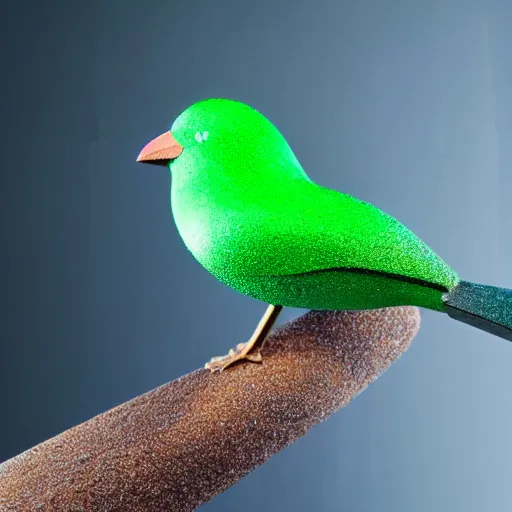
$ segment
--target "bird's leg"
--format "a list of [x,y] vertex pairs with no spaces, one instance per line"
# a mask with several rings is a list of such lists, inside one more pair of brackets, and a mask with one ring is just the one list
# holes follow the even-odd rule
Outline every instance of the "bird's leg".
[[253,362],[261,362],[262,359],[260,351],[270,331],[283,307],[279,306],[269,305],[248,342],[238,344],[236,349],[231,349],[227,355],[212,358],[209,362],[205,364],[205,368],[209,369],[213,372],[218,371],[220,372],[237,361],[246,360]]

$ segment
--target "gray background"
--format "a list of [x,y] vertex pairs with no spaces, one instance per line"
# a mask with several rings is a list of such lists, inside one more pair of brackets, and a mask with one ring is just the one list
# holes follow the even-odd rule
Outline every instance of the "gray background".
[[[512,287],[512,208],[510,204],[512,149],[512,6],[510,2],[450,1],[227,1],[19,1],[1,6],[1,120],[0,387],[1,393],[0,460],[6,459],[94,415],[195,368],[249,335],[265,306],[218,283],[193,260],[179,238],[169,212],[167,171],[134,163],[143,143],[165,130],[180,111],[199,98],[221,96],[246,101],[263,112],[282,130],[312,179],[376,204],[408,225],[467,280]],[[512,348],[509,343],[425,310],[422,329],[409,352],[357,400],[208,505],[204,510],[388,511],[509,511],[512,506],[510,479],[512,472]],[[301,312],[287,310],[282,322]]]

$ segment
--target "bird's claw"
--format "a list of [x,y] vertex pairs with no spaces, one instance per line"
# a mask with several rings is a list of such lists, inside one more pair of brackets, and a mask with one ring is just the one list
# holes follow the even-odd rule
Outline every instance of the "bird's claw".
[[257,350],[252,351],[248,350],[247,343],[241,343],[237,345],[236,349],[230,349],[227,355],[213,357],[210,361],[205,364],[205,369],[208,369],[212,372],[218,371],[220,373],[225,369],[237,362],[245,360],[256,363],[262,363],[261,351]]
[[245,358],[246,359],[251,362],[257,363],[261,363],[262,361],[262,356],[260,351],[256,351],[258,352],[252,352],[246,355]]

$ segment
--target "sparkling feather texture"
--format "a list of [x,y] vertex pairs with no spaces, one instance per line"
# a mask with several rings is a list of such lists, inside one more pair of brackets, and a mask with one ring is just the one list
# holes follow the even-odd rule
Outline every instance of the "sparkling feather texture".
[[319,186],[308,177],[282,135],[263,115],[247,105],[231,100],[213,99],[196,103],[183,112],[172,125],[171,132],[185,150],[169,165],[172,176],[171,197],[172,211],[181,237],[199,263],[221,281],[242,293],[271,304],[314,309],[366,309],[402,305],[414,305],[444,311],[442,296],[459,282],[457,274],[417,237],[395,219],[371,205],[348,195]]

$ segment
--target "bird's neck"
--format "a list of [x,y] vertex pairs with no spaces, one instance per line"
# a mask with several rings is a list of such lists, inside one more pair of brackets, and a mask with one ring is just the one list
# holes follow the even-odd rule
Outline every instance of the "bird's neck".
[[172,172],[173,197],[181,196],[179,201],[198,202],[202,203],[206,201],[213,205],[219,203],[223,205],[234,207],[238,204],[245,205],[263,200],[268,200],[269,195],[278,197],[282,193],[287,194],[296,184],[311,183],[309,178],[298,163],[286,161],[258,162],[252,161],[243,164],[235,169],[230,166],[225,166],[220,162],[209,162],[200,167],[194,166],[180,168]]

